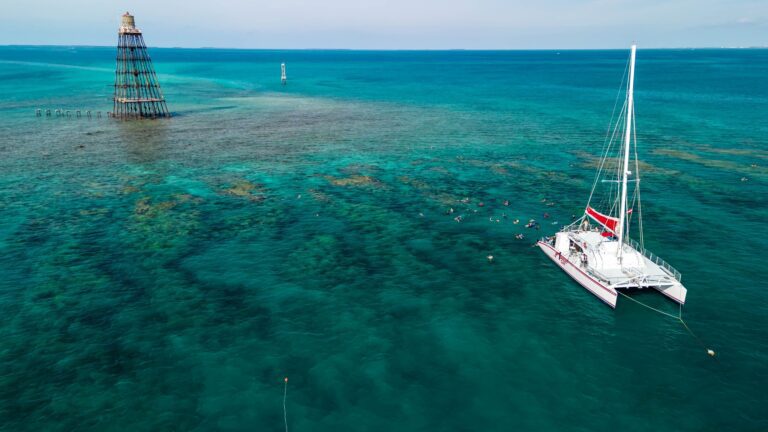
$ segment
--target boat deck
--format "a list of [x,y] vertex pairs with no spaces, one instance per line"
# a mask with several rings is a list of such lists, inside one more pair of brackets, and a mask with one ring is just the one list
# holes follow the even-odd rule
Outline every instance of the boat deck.
[[642,250],[632,244],[623,244],[621,260],[618,256],[619,243],[614,239],[607,239],[596,231],[577,230],[559,234],[569,236],[571,247],[565,250],[560,246],[560,252],[571,262],[579,265],[582,270],[614,289],[639,288],[655,288],[667,296],[680,303],[684,303],[687,291],[679,281],[679,273],[667,264],[649,252]]

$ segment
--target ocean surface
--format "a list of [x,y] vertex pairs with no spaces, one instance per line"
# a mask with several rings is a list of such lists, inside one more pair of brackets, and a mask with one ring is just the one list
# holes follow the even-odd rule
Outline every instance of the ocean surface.
[[[285,408],[289,431],[768,431],[768,266],[765,235],[768,212],[768,50],[638,50],[636,107],[646,246],[678,269],[689,291],[683,315],[699,342],[678,322],[621,297],[613,311],[566,276],[532,244],[538,236],[551,235],[584,209],[628,55],[628,51],[389,52],[150,49],[173,119],[123,122],[107,118],[75,118],[75,110],[111,111],[115,48],[55,47],[0,47],[0,431],[284,431],[284,376],[289,378]],[[674,315],[678,307],[655,292],[634,292],[631,297]],[[36,118],[37,108],[70,110],[73,118]],[[287,63],[288,85],[280,86],[280,62]],[[540,231],[523,227],[530,218],[540,222]]]

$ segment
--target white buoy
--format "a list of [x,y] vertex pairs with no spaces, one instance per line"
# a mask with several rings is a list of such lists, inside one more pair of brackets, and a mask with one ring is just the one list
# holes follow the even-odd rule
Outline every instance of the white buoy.
[[714,351],[711,349],[707,349],[707,354],[712,357],[714,357],[716,355],[715,351]]
[[281,83],[282,85],[286,85],[287,82],[286,67],[285,63],[282,63],[281,66]]
[[492,262],[494,258],[493,255],[488,255],[487,258],[489,262]]

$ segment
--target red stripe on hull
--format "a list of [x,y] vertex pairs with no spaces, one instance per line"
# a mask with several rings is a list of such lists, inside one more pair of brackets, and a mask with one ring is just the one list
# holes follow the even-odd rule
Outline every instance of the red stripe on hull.
[[[575,281],[612,308],[615,308],[618,295],[616,291],[591,277],[560,254],[550,245],[539,241],[537,243],[540,248],[546,247],[555,253],[551,256],[545,252],[545,254]],[[596,292],[593,288],[583,283],[572,275],[566,268],[566,264],[570,265],[573,269],[577,271],[596,285],[606,292],[605,294]],[[612,302],[602,296],[612,297]]]

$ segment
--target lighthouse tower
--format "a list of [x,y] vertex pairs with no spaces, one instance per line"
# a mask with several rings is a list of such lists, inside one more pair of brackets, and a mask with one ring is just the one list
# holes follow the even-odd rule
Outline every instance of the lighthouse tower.
[[170,117],[160,86],[140,30],[135,25],[134,17],[127,12],[122,17],[122,21],[118,33],[119,37],[117,52],[114,91],[114,103],[113,116],[122,119],[132,119]]

